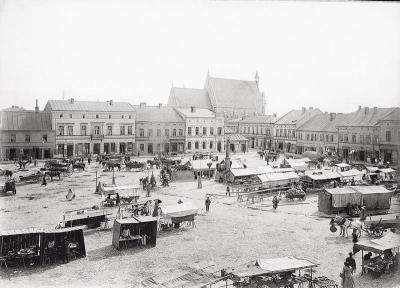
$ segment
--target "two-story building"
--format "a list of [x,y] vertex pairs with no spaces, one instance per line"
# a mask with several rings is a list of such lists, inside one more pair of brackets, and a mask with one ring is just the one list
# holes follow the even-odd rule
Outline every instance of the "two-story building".
[[216,113],[208,109],[193,107],[187,108],[177,108],[175,109],[182,117],[185,121],[186,126],[185,147],[186,153],[191,153],[202,152],[200,153],[214,152],[221,153],[225,151],[224,138],[224,115],[222,114]]
[[400,108],[396,107],[398,108],[395,109],[387,115],[378,120],[378,124],[380,127],[380,146],[379,144],[380,151],[380,155],[383,161],[399,165],[400,169]]
[[275,150],[281,150],[281,151],[293,153],[297,152],[296,145],[297,138],[296,135],[296,130],[307,121],[317,114],[322,114],[322,112],[317,108],[310,107],[308,110],[304,107],[300,110],[292,110],[277,120],[274,125],[274,146]]
[[185,141],[185,120],[171,107],[165,107],[160,104],[157,106],[149,106],[143,102],[139,106],[135,106],[137,114],[136,121],[136,143],[138,155],[150,155],[162,153],[184,153]]
[[316,115],[307,121],[297,129],[297,153],[303,153],[306,151],[315,151],[321,154],[327,153],[331,155],[337,153],[338,149],[338,132],[336,126],[343,122],[348,116],[347,114],[337,113],[329,113],[325,113]]
[[16,111],[0,111],[0,159],[8,159],[12,160],[24,158],[43,159],[54,157],[53,156],[55,145],[55,134],[52,128],[51,114],[47,112],[40,112],[37,106],[35,111],[22,110]]
[[72,98],[68,100],[49,100],[44,110],[52,114],[52,126],[56,133],[56,153],[66,156],[84,156],[90,154],[131,154],[135,152],[135,112],[134,108],[130,103],[124,102],[115,102],[112,100],[104,102],[100,101],[76,101]]
[[380,138],[381,128],[379,124],[379,120],[384,119],[397,109],[395,108],[362,107],[360,105],[357,111],[349,114],[346,118],[344,122],[337,126],[338,130],[339,155],[346,159],[354,161],[375,162],[381,158],[380,154],[381,136]]
[[249,140],[249,148],[256,149],[271,149],[273,144],[273,125],[278,119],[276,114],[271,115],[257,115],[253,116],[245,117],[244,116],[242,120],[238,121],[238,125],[239,133]]

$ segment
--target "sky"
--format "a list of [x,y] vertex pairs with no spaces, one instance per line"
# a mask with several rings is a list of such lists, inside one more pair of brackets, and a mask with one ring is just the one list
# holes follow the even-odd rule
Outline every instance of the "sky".
[[260,77],[260,89],[266,93],[266,113],[282,115],[292,109],[312,106],[328,112],[352,112],[360,105],[384,107],[400,106],[400,3],[383,2],[252,1],[186,1],[64,0],[0,0],[0,109],[16,105],[33,110],[37,98],[41,110],[49,99],[75,98],[75,100],[126,101],[136,104],[143,102],[150,104],[167,103],[171,86],[202,88],[208,71],[213,77],[253,80],[257,70]]

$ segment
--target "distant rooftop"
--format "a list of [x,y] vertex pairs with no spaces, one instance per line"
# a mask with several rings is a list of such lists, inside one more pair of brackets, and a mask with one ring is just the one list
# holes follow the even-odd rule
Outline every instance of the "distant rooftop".
[[142,121],[149,122],[180,122],[184,123],[184,119],[175,111],[173,107],[159,106],[145,106],[141,105],[143,106],[135,106],[136,114],[136,121],[138,122]]
[[192,112],[192,108],[176,108],[177,111],[181,113],[184,117],[188,117],[211,118],[209,117],[213,118],[217,115],[214,112],[208,109],[200,108],[195,107],[193,111]]
[[277,115],[257,115],[253,116],[245,117],[244,119],[240,120],[239,119],[239,123],[252,123],[267,124],[271,124],[275,123],[278,119],[279,118],[275,116]]
[[52,130],[51,114],[47,112],[41,112],[29,111],[26,110],[22,111],[0,111],[0,130],[17,131],[45,131]]
[[303,108],[299,110],[292,110],[279,119],[275,124],[282,125],[288,125],[292,124],[293,125],[300,126],[312,117],[318,114],[319,114],[323,113],[317,108],[310,107],[309,109],[305,108]]
[[399,117],[394,114],[399,108],[397,107],[389,108],[367,107],[359,107],[359,109],[355,112],[350,113],[348,118],[347,116],[344,122],[337,126],[373,126],[377,125],[379,120],[384,119],[388,117]]
[[88,111],[119,112],[135,112],[133,105],[127,102],[115,102],[111,100],[109,101],[77,101],[72,98],[68,100],[48,100],[44,110],[49,111]]

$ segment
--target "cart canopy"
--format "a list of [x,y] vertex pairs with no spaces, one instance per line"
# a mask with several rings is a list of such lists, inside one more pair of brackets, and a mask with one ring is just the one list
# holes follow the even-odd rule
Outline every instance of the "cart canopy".
[[390,232],[387,234],[379,239],[370,240],[358,241],[360,242],[354,244],[355,247],[361,250],[368,251],[379,254],[384,252],[386,250],[398,248],[400,247],[400,235]]

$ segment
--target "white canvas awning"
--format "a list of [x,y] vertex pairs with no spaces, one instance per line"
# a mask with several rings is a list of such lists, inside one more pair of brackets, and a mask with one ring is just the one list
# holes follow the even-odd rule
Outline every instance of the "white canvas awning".
[[190,203],[180,203],[182,204],[167,205],[163,205],[163,204],[160,206],[163,217],[168,218],[172,218],[183,217],[192,215],[196,215],[198,213],[198,209],[194,204]]
[[263,270],[267,271],[271,273],[279,273],[287,271],[297,270],[306,268],[315,267],[319,265],[310,261],[294,257],[280,257],[282,258],[265,259],[261,259],[257,260],[256,265],[257,265]]

